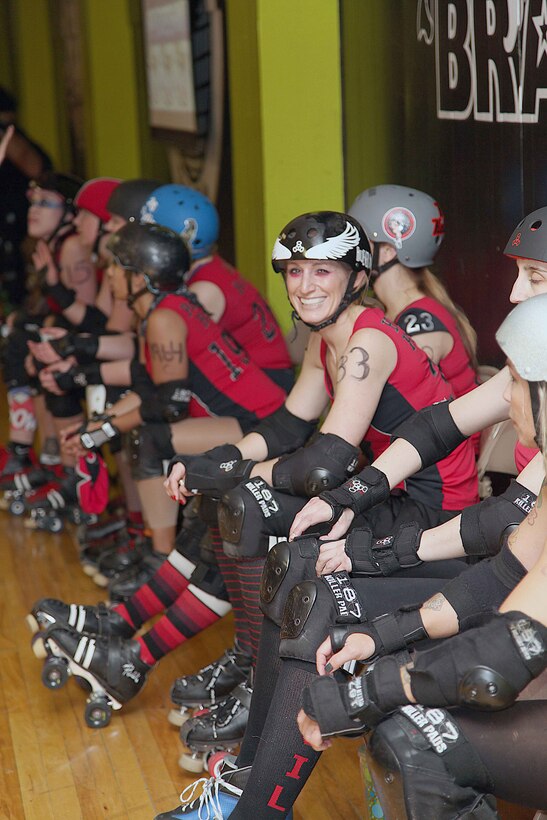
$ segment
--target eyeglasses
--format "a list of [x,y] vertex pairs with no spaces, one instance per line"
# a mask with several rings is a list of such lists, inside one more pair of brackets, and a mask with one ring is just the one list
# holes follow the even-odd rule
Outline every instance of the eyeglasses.
[[46,199],[42,197],[37,196],[30,191],[27,194],[27,198],[31,206],[46,208],[51,209],[57,209],[63,207],[63,203],[56,200]]

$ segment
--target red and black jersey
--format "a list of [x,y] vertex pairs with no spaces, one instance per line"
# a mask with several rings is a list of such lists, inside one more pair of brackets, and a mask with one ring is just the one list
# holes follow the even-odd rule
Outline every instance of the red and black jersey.
[[514,452],[515,465],[519,474],[535,456],[539,452],[539,448],[529,448],[517,441]]
[[219,256],[215,256],[210,260],[193,270],[187,284],[189,285],[202,281],[210,282],[219,287],[225,298],[226,307],[220,323],[224,329],[228,331],[258,366],[267,371],[292,368],[286,344],[277,322],[268,305],[257,289],[234,268]]
[[444,377],[450,384],[456,398],[475,388],[478,384],[477,378],[464,345],[455,319],[448,309],[435,299],[425,296],[408,305],[395,319],[394,323],[401,327],[408,336],[433,332],[448,332],[453,340],[453,347],[449,354],[437,363]]
[[[256,426],[259,420],[271,414],[282,405],[286,397],[285,391],[271,380],[262,369],[257,366],[227,331],[213,322],[208,314],[193,300],[181,294],[170,294],[161,300],[155,310],[171,310],[182,318],[187,328],[186,345],[189,367],[189,386],[192,396],[189,406],[189,417],[225,416],[237,418],[244,433]],[[149,348],[146,343],[145,349],[147,371],[151,373]]]
[[[363,439],[369,443],[374,460],[389,446],[393,434],[398,426],[417,411],[434,403],[453,398],[450,386],[443,377],[439,369],[400,327],[389,322],[379,308],[363,309],[354,325],[353,332],[367,328],[379,330],[387,335],[395,345],[397,353],[397,362],[384,387],[370,426]],[[417,473],[405,481],[404,487],[411,497],[435,509],[450,510],[459,510],[478,501],[478,485],[474,451],[471,443],[467,440],[445,459]],[[326,369],[326,346],[324,341],[321,346],[321,358],[324,366],[327,391],[333,396],[332,384]]]

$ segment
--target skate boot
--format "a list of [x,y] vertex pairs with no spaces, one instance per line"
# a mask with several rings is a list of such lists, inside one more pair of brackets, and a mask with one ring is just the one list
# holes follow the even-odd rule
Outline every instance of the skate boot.
[[216,661],[199,670],[198,674],[185,676],[176,679],[171,688],[171,699],[177,708],[171,710],[168,716],[168,721],[179,728],[191,715],[192,710],[200,710],[214,705],[221,699],[228,695],[238,683],[243,683],[249,676],[251,669],[252,659],[241,651],[236,643],[235,647],[227,649],[223,655]]
[[142,562],[118,575],[114,577],[108,585],[110,603],[123,603],[131,597],[140,587],[149,582],[152,577],[168,557],[165,555],[154,551],[145,556]]
[[119,515],[111,515],[104,517],[101,515],[95,523],[80,526],[77,531],[77,538],[80,551],[84,550],[98,541],[100,541],[125,528],[126,524],[125,516]]
[[135,641],[109,636],[95,636],[83,634],[75,630],[54,625],[43,634],[43,642],[47,655],[42,674],[42,680],[45,686],[52,689],[59,688],[65,684],[69,676],[73,675],[87,682],[91,690],[85,709],[85,722],[91,728],[102,728],[110,723],[112,711],[116,710],[140,692],[152,667],[140,660],[140,645]]
[[208,761],[213,754],[219,751],[232,751],[242,742],[247,723],[253,688],[247,683],[242,683],[235,687],[231,694],[210,708],[189,719],[183,724],[180,733],[182,743],[188,747],[189,752],[184,752],[179,759],[179,766],[188,771],[198,772],[203,769],[208,770]]
[[[59,600],[51,598],[42,598],[35,603],[30,613],[26,618],[26,622],[32,633],[36,634],[41,630],[45,630],[54,625],[71,628],[78,632],[103,636],[118,636],[122,638],[130,638],[135,632],[134,628],[118,614],[110,609],[103,603],[94,606],[67,604]],[[33,643],[33,651],[37,652]]]
[[0,480],[0,490],[3,490],[3,494],[0,498],[0,509],[8,510],[12,515],[21,515],[26,511],[25,502],[25,495],[42,487],[50,481],[61,480],[63,473],[63,468],[59,466],[53,467],[45,467],[41,465],[33,465],[20,472],[15,473]]
[[226,760],[210,779],[201,778],[188,786],[180,795],[181,805],[170,811],[164,812],[156,816],[154,820],[202,820],[202,818],[210,818],[216,820],[226,820],[234,810],[246,784],[251,770],[251,766],[238,769],[231,761]]
[[142,563],[146,555],[152,553],[152,543],[150,538],[143,535],[142,528],[137,535],[137,531],[128,528],[126,538],[112,548],[101,553],[98,559],[97,572],[91,577],[98,586],[106,587],[110,581],[121,573]]
[[33,450],[25,445],[21,445],[10,441],[7,446],[0,448],[0,479],[5,479],[36,464],[36,457]]
[[77,477],[74,470],[70,468],[65,468],[60,480],[53,480],[37,490],[29,491],[23,498],[25,510],[31,514],[26,525],[31,529],[51,529],[51,526],[44,526],[40,519],[53,520],[58,519],[59,525],[52,531],[59,531],[62,527],[62,519],[69,514],[70,509],[76,509],[78,502],[76,489],[77,485]]
[[80,562],[84,573],[91,577],[95,576],[99,570],[99,561],[104,554],[113,550],[126,543],[128,539],[127,531],[124,525],[123,528],[111,532],[101,539],[95,539],[89,543],[86,547],[80,549],[79,556]]

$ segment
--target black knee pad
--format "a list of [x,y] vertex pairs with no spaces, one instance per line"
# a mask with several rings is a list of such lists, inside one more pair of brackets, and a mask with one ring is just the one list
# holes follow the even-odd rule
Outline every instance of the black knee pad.
[[130,460],[132,477],[137,481],[164,476],[163,464],[165,460],[169,460],[174,453],[171,441],[171,432],[168,424],[159,423],[143,425],[130,432]]
[[229,600],[227,591],[221,574],[218,566],[207,563],[200,560],[188,581],[203,592],[225,601]]
[[3,354],[3,374],[7,389],[25,386],[29,384],[29,376],[24,365],[25,359],[29,352],[27,341],[31,338],[39,342],[39,335],[34,336],[21,329],[13,331],[6,339]]
[[282,541],[272,547],[267,556],[262,577],[260,607],[264,615],[281,627],[284,611],[288,596],[295,585],[300,582],[315,577],[315,566],[318,557],[321,542],[313,536],[304,536],[292,542]]
[[83,391],[79,390],[75,390],[63,395],[57,395],[47,392],[44,393],[46,406],[47,408],[55,418],[68,418],[76,416],[82,412],[82,406],[81,402],[84,397]]
[[277,536],[286,537],[295,514],[304,506],[305,500],[277,492],[261,478],[250,479],[224,494],[218,508],[218,523],[226,554],[236,558],[250,558],[266,556],[269,545],[269,536]]
[[203,495],[198,496],[199,501],[198,508],[198,515],[201,520],[210,527],[218,527],[218,508],[219,500]]
[[380,724],[370,736],[365,758],[377,796],[387,817],[406,817],[410,820],[453,820],[457,817],[469,820],[493,820],[499,817],[495,809],[495,799],[487,793],[491,786],[489,777],[483,765],[452,716],[443,709],[428,709],[422,706],[406,706]]
[[294,658],[310,662],[315,662],[317,648],[329,634],[330,628],[336,624],[360,623],[366,619],[364,608],[358,594],[346,572],[339,572],[304,581],[296,585],[289,594],[283,615],[280,637],[280,657]]

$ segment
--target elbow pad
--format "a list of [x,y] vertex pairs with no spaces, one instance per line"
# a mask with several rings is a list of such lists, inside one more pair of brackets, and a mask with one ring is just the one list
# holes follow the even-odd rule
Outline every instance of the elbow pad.
[[451,605],[457,616],[461,632],[475,624],[477,617],[498,607],[527,573],[526,569],[505,544],[494,558],[484,560],[467,569],[458,576],[452,579],[442,588],[441,593]]
[[417,655],[414,666],[410,673],[412,693],[418,702],[428,706],[449,706],[462,705],[487,710],[499,710],[510,706],[524,687],[547,667],[547,628],[540,623],[520,612],[511,612],[503,614],[490,614],[483,625],[469,630]]
[[267,458],[273,458],[296,450],[304,445],[317,426],[318,420],[307,421],[292,414],[283,404],[278,410],[261,421],[252,431],[261,435],[264,439],[268,448]]
[[466,508],[461,512],[460,527],[460,536],[466,553],[470,555],[486,556],[498,553],[507,530],[518,526],[535,505],[538,496],[513,479],[508,488],[500,496],[488,498],[477,504]]
[[191,393],[188,380],[175,380],[163,383],[157,386],[157,403],[163,420],[169,424],[173,424],[186,418],[188,414],[188,408],[191,397]]
[[67,287],[60,281],[52,286],[47,286],[47,291],[63,311],[69,308],[76,300],[76,293],[74,290]]
[[330,433],[325,434],[319,433],[307,446],[280,458],[273,468],[272,475],[274,488],[295,495],[310,497],[318,495],[323,491],[337,486],[355,471],[358,462],[359,450],[337,435]]
[[420,410],[400,425],[394,432],[393,439],[402,438],[410,443],[417,451],[422,462],[422,470],[447,457],[453,450],[467,439],[461,432],[455,423],[450,413],[448,401],[442,401]]
[[50,341],[51,347],[56,351],[60,358],[65,359],[74,354],[79,364],[92,364],[95,360],[99,344],[99,338],[92,335],[81,335],[68,333],[59,339],[54,339]]
[[78,326],[80,331],[99,335],[105,331],[108,318],[102,311],[93,305],[87,305],[84,316]]

